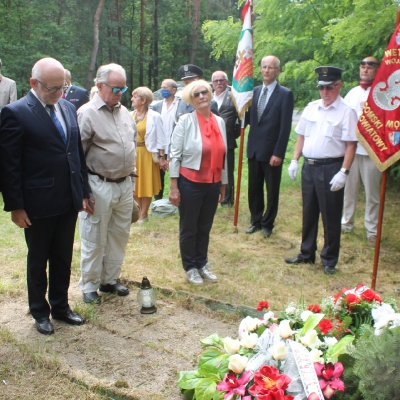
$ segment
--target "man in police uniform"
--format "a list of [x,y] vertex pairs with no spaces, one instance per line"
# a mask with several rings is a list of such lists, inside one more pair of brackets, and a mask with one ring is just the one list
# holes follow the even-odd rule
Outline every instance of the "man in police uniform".
[[[193,81],[201,79],[203,75],[202,69],[195,65],[191,64],[187,64],[179,67],[178,73],[182,81],[184,86],[186,86]],[[195,108],[193,106],[182,101],[180,101],[177,111],[177,115],[176,122],[181,115],[192,112]],[[218,109],[218,105],[213,99],[211,102],[211,110],[215,115],[219,115]]]
[[335,67],[326,67],[322,66],[315,69],[318,76],[317,86],[321,99],[309,103],[305,109],[296,128],[298,136],[293,158],[289,167],[289,176],[295,180],[298,169],[298,160],[303,153],[304,160],[302,176],[303,222],[300,253],[296,257],[284,259],[289,264],[314,264],[317,245],[319,214],[321,214],[324,228],[324,245],[320,253],[320,258],[324,267],[324,274],[335,274],[340,251],[341,217],[343,206],[344,188],[349,171],[354,158],[357,143],[356,134],[357,116],[354,110],[344,102],[340,95],[342,69]]

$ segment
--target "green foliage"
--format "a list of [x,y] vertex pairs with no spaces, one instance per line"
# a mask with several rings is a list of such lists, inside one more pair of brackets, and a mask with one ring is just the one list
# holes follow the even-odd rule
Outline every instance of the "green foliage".
[[400,352],[400,328],[386,329],[379,335],[375,335],[374,331],[372,327],[365,327],[363,335],[358,339],[357,344],[350,353],[355,360],[353,369],[353,373],[360,378],[359,388],[365,400],[381,400],[394,399],[398,398],[400,391],[400,364],[398,356]]

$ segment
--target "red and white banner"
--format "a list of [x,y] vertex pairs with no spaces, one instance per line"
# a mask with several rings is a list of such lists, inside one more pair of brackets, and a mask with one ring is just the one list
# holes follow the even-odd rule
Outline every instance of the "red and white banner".
[[391,38],[386,50],[381,64],[371,88],[369,95],[359,119],[358,125],[357,138],[366,150],[378,169],[383,172],[400,158],[400,23]]
[[247,0],[242,11],[242,15],[243,25],[237,50],[232,82],[232,97],[240,119],[243,119],[244,114],[251,104],[253,96],[254,81],[253,74],[253,41],[252,18],[252,4],[251,0]]

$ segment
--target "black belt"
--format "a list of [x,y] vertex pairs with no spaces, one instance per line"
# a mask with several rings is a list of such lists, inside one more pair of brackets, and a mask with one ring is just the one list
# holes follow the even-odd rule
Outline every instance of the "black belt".
[[304,162],[310,165],[325,165],[332,164],[338,162],[343,162],[344,158],[344,157],[333,158],[329,158],[315,159],[304,157]]
[[88,169],[88,173],[92,175],[95,175],[102,179],[104,181],[114,183],[120,183],[124,181],[128,177],[119,178],[115,179],[107,178],[97,173],[93,172],[89,170]]

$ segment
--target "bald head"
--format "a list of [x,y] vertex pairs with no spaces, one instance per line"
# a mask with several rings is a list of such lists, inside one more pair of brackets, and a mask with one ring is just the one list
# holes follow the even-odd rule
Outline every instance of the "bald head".
[[52,58],[43,58],[35,63],[32,69],[32,72],[30,80],[30,85],[40,100],[47,105],[56,104],[62,95],[64,84],[64,67],[60,62]]

